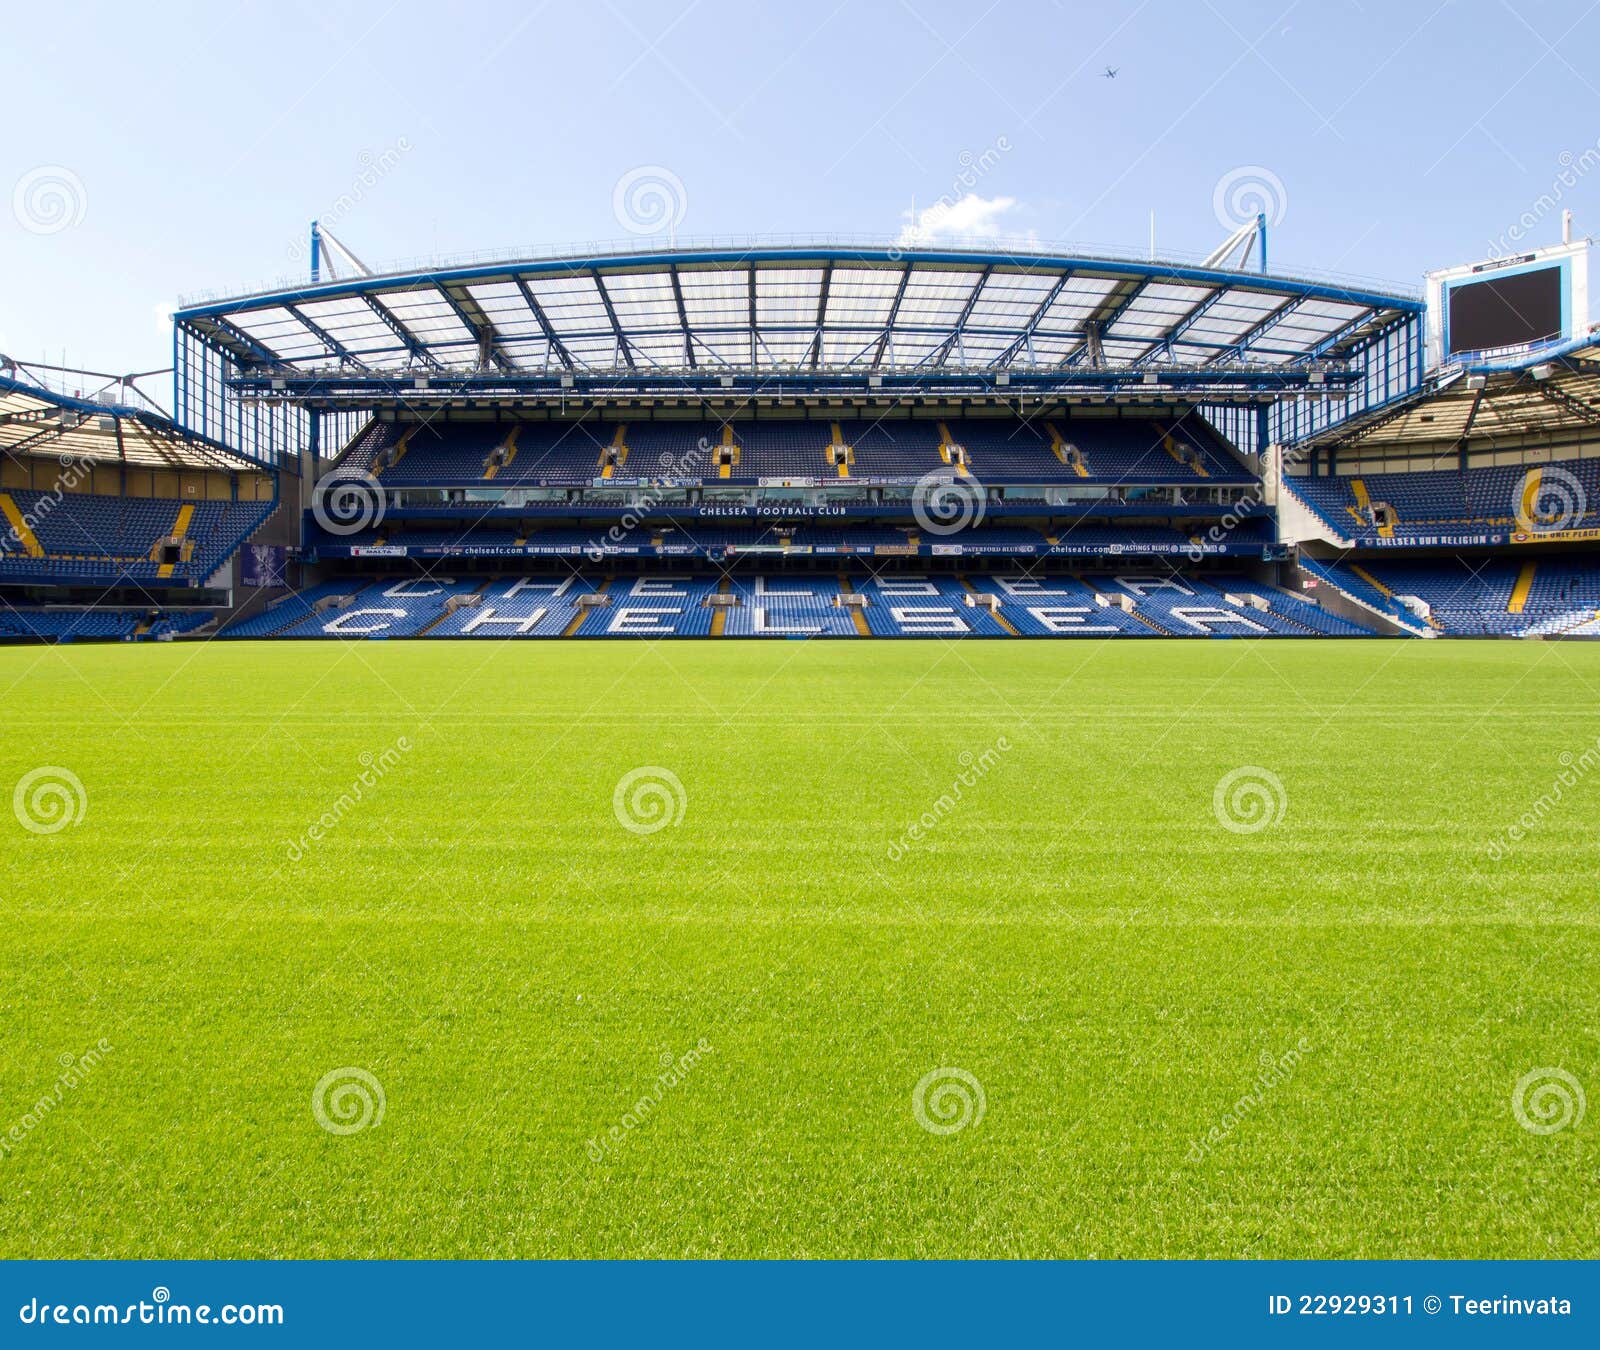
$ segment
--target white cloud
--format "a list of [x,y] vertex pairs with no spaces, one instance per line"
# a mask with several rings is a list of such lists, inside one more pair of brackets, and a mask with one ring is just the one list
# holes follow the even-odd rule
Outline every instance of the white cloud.
[[902,229],[897,242],[902,246],[915,246],[963,238],[993,238],[1002,235],[1003,218],[1017,207],[1017,199],[1006,196],[987,198],[970,192],[955,200],[942,199],[926,209],[906,213],[907,223]]

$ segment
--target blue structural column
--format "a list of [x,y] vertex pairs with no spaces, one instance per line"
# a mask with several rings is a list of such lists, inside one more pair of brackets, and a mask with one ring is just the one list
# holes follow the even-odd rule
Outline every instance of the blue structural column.
[[1267,239],[1268,228],[1266,214],[1258,211],[1257,222],[1257,236],[1259,264],[1259,270],[1262,274],[1266,274],[1268,270]]
[[320,263],[321,241],[319,223],[316,219],[310,225],[310,279],[314,284],[320,281]]

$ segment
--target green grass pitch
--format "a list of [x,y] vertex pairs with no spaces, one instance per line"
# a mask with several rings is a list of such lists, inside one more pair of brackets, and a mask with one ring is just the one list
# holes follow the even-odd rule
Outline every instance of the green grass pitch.
[[1599,779],[1600,649],[1568,643],[1152,642],[286,643],[0,650],[3,792],[40,767],[68,769],[84,788],[76,823],[41,834],[1,811],[0,1256],[1600,1256],[1597,1126],[1566,1085],[1600,1089]]

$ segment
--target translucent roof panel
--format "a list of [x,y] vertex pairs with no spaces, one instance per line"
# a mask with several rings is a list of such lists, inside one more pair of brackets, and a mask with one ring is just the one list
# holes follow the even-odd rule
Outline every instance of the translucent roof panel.
[[749,327],[750,272],[747,268],[734,271],[680,271],[679,280],[685,314],[691,328],[714,328]]
[[895,297],[900,290],[903,274],[902,269],[880,268],[836,268],[831,276],[825,318],[826,325],[854,327],[881,327],[886,324],[892,311]]
[[965,312],[982,280],[982,273],[959,273],[925,269],[913,269],[907,279],[895,317],[896,326],[939,326],[947,328],[956,323]]
[[1012,328],[1029,320],[1054,289],[1059,279],[1053,275],[1011,272],[995,272],[985,281],[969,317],[969,325],[976,327],[997,327]]
[[23,457],[39,454],[65,466],[75,459],[165,468],[206,468],[234,471],[260,468],[221,446],[178,429],[163,415],[139,409],[58,394],[0,373],[0,451]]
[[625,330],[658,331],[668,327],[681,328],[679,312],[670,276],[663,273],[608,275],[601,281],[605,294],[609,299],[619,324]]
[[415,339],[424,344],[441,343],[472,343],[476,337],[458,315],[457,311],[438,289],[407,291],[384,297],[384,303],[391,314]]
[[498,333],[508,338],[543,335],[543,330],[519,287],[510,281],[469,286],[466,290]]
[[824,272],[822,268],[796,269],[759,268],[755,270],[757,324],[761,326],[809,325],[815,323],[822,290]]
[[687,342],[695,364],[764,371],[817,361],[825,369],[926,371],[938,367],[1058,365],[1083,347],[1089,327],[1099,326],[1105,361],[1132,364],[1157,357],[1195,367],[1228,355],[1275,365],[1312,360],[1331,336],[1372,333],[1422,308],[1416,300],[1325,283],[1165,262],[983,251],[976,247],[933,249],[765,246],[697,249],[640,247],[636,252],[465,265],[454,269],[349,279],[207,303],[179,310],[178,321],[244,369],[321,368],[350,356],[373,372],[415,364],[419,349],[451,369],[472,369],[484,361],[526,369],[549,367],[553,334],[558,364],[575,363],[579,373],[627,371],[630,350],[636,367],[683,366]]

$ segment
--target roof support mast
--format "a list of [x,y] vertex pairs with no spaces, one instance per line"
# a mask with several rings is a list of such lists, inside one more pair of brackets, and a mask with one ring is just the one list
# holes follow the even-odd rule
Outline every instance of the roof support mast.
[[1241,271],[1245,270],[1253,254],[1256,258],[1258,272],[1265,275],[1268,270],[1267,246],[1268,226],[1265,212],[1260,212],[1253,219],[1242,224],[1203,261],[1202,267],[1223,267]]
[[320,283],[324,263],[331,281],[347,277],[365,277],[374,275],[372,270],[329,232],[321,228],[319,221],[313,220],[310,231],[310,254],[311,280],[313,284]]

